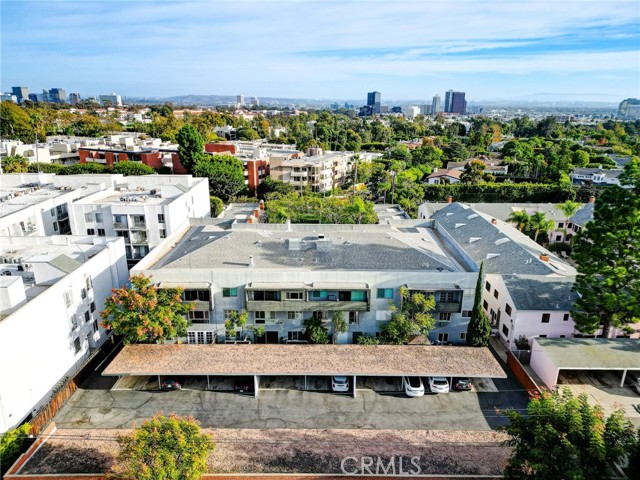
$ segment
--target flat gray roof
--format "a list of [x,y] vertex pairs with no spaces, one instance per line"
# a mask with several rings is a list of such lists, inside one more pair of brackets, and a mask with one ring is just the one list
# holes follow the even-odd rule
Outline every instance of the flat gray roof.
[[[255,268],[276,268],[324,270],[460,271],[434,239],[432,231],[426,228],[413,228],[410,232],[384,225],[291,225],[291,231],[282,230],[283,225],[260,225],[252,229],[239,229],[225,230],[212,226],[194,226],[189,229],[179,243],[156,262],[152,268],[192,268],[207,269],[216,268],[243,269],[249,267],[249,257],[253,256]],[[325,239],[319,239],[317,234],[325,234]]]
[[536,338],[535,340],[543,350],[545,355],[560,369],[614,369],[618,370],[631,369],[640,369],[640,341],[636,339],[606,339],[602,338],[588,339],[575,338],[569,339]]
[[187,345],[183,344],[161,345],[140,344],[125,346],[102,374],[108,376],[135,375],[328,375],[400,376],[405,375],[507,378],[505,373],[488,348],[445,346],[382,345],[375,346],[352,345],[310,345],[260,344],[226,345],[222,344],[204,345]]

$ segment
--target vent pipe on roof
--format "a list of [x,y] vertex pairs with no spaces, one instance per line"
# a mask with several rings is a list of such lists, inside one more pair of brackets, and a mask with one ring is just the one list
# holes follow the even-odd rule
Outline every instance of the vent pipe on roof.
[[291,228],[291,223],[290,219],[287,219],[286,222],[286,231],[288,232],[292,231]]
[[589,199],[589,203],[594,203],[596,199],[596,197],[594,196],[590,196]]
[[491,224],[496,225],[497,225],[497,219],[493,218],[491,220]]
[[255,267],[254,257],[252,256],[250,256],[249,259],[250,259],[249,262],[249,267]]
[[453,198],[452,196],[448,196],[447,201],[447,203],[451,203],[453,202]]
[[549,255],[544,254],[540,254],[539,258],[541,261],[548,262],[550,258]]

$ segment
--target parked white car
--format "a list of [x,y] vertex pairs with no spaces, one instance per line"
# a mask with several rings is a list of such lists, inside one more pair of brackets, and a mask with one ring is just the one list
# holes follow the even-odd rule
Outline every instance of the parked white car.
[[423,383],[420,377],[414,377],[402,376],[403,387],[405,394],[409,397],[420,397],[424,395],[425,391]]
[[332,376],[332,391],[337,392],[349,392],[349,379],[345,376]]
[[429,377],[429,387],[432,393],[450,393],[450,388],[449,383],[445,377]]

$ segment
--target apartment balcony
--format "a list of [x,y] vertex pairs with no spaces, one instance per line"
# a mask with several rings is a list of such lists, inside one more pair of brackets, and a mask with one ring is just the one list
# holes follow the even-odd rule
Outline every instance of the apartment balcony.
[[458,302],[442,302],[436,304],[435,312],[443,312],[460,313],[462,310],[462,304]]
[[131,226],[132,229],[146,229],[146,222],[133,222]]
[[126,222],[114,222],[113,224],[115,229],[128,229],[128,223]]
[[246,300],[246,309],[249,311],[300,311],[304,312],[315,311],[369,311],[369,305],[367,301],[351,301],[329,300],[311,300],[307,301],[295,300],[282,300],[278,301],[262,300]]

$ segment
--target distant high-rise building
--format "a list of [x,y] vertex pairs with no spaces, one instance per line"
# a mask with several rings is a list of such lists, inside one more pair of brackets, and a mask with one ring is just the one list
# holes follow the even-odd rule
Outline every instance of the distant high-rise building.
[[629,98],[622,101],[619,105],[618,116],[623,119],[631,120],[640,118],[640,99],[634,98]]
[[12,94],[16,96],[18,103],[22,103],[23,101],[28,99],[29,97],[28,87],[12,87]]
[[431,112],[435,114],[441,112],[442,112],[442,104],[440,95],[436,94],[433,98],[432,103],[432,108]]
[[451,101],[453,92],[454,91],[450,90],[445,93],[445,99],[444,112],[451,112]]
[[381,110],[380,105],[381,107],[381,93],[376,91],[372,92],[369,92],[367,96],[367,106],[371,107],[371,114],[380,114]]
[[101,94],[99,97],[100,104],[104,106],[108,105],[111,106],[122,106],[122,103],[121,96],[115,93],[110,93],[112,94]]
[[259,106],[260,104],[259,98],[257,97],[252,97],[250,101],[250,102],[252,106]]
[[421,113],[424,115],[431,115],[433,112],[433,105],[431,104],[429,105],[423,105],[421,108]]
[[38,95],[34,93],[29,93],[28,95],[28,99],[33,102],[38,102]]
[[66,103],[67,99],[66,91],[64,89],[58,88],[51,88],[53,89],[49,89],[48,95],[49,99],[50,102],[57,103]]
[[244,106],[245,102],[244,97],[243,95],[237,95],[236,98],[236,104],[239,106]]
[[78,104],[81,100],[81,97],[79,93],[70,93],[69,96],[69,103],[73,105],[74,105]]
[[450,113],[456,113],[462,115],[466,114],[466,109],[467,103],[465,99],[465,92],[453,92],[451,96],[451,102]]

